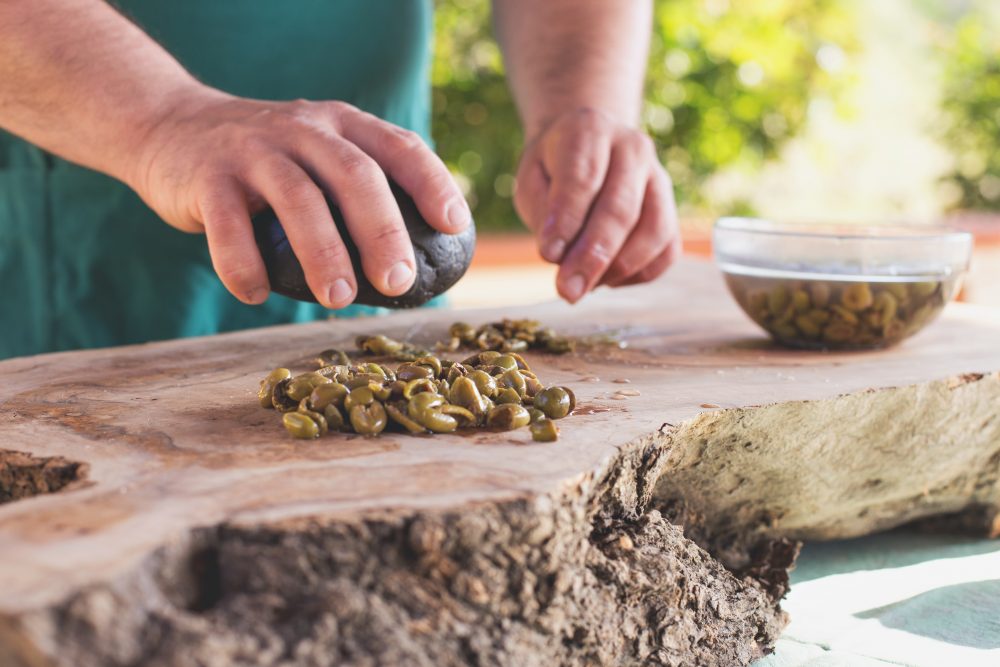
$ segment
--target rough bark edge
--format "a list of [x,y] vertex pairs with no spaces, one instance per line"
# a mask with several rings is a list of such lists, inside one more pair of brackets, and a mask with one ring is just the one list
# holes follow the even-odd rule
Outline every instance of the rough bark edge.
[[306,519],[259,526],[224,525],[200,529],[151,555],[138,569],[117,581],[82,591],[54,609],[0,622],[7,635],[28,635],[50,662],[24,659],[24,665],[122,666],[209,665],[623,665],[745,665],[769,651],[786,621],[776,601],[752,575],[733,575],[646,504],[663,459],[666,435],[656,434],[623,448],[601,479],[587,479],[558,497],[523,498],[468,507],[460,511],[374,514],[352,522]]

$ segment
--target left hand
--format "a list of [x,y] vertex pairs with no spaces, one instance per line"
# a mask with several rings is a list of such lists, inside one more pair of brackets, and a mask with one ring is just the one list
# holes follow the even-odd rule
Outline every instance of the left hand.
[[572,304],[600,284],[616,287],[651,281],[663,273],[678,255],[681,248],[672,183],[658,159],[651,137],[634,127],[616,122],[600,111],[582,107],[559,116],[527,143],[516,177],[515,206],[524,223],[535,233],[543,258],[560,266],[556,281],[559,294]]

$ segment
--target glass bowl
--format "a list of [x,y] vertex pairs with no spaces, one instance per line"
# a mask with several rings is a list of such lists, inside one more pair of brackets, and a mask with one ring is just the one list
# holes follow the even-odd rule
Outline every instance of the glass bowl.
[[970,234],[939,227],[788,225],[750,218],[721,218],[712,229],[715,258],[736,301],[751,318],[782,345],[813,349],[873,349],[892,345],[916,333],[937,317],[944,307],[956,295],[969,264],[973,242]]

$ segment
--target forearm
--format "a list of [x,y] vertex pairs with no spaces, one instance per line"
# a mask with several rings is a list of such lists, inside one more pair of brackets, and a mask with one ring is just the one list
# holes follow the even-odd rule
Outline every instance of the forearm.
[[496,0],[493,4],[495,28],[504,56],[509,82],[517,103],[528,139],[533,138],[555,118],[564,112],[585,107],[601,110],[619,122],[638,125],[652,17],[652,3],[647,0]]
[[202,88],[170,55],[144,33],[102,0],[0,0],[0,127],[65,158],[127,181],[131,155],[159,116],[183,97],[182,93]]

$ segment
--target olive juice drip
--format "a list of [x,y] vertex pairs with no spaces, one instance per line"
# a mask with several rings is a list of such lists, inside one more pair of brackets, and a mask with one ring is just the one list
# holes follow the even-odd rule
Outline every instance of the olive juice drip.
[[479,350],[460,362],[443,359],[426,350],[410,346],[383,335],[360,336],[356,342],[361,354],[403,362],[394,368],[374,360],[354,364],[346,352],[333,349],[322,351],[316,360],[319,368],[293,377],[289,369],[277,368],[261,381],[258,396],[261,407],[282,411],[283,426],[294,438],[313,439],[334,431],[374,436],[389,428],[413,434],[453,432],[461,428],[484,428],[494,430],[511,430],[527,426],[535,441],[555,441],[560,431],[554,421],[570,415],[577,403],[572,389],[559,386],[545,387],[517,350],[538,349],[557,354],[572,351],[575,343],[532,320],[505,320],[476,328],[458,321],[449,328],[450,340],[438,346],[451,351],[463,347]]
[[958,288],[956,279],[944,276],[929,276],[921,280],[886,277],[864,280],[828,276],[809,278],[725,273],[728,287],[744,311],[777,341],[789,346],[819,349],[872,349],[892,345],[915,333],[937,316]]

